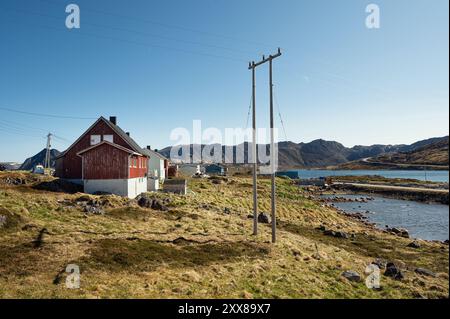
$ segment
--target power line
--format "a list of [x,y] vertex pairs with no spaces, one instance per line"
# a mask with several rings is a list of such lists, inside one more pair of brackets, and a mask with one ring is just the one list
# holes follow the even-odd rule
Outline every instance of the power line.
[[[91,11],[91,12],[123,19],[130,20],[136,22],[136,21],[144,23],[147,23],[170,29],[175,29],[187,32],[200,34],[205,35],[210,37],[214,37],[243,42],[248,43],[254,45],[262,45],[268,47],[273,45],[244,39],[232,36],[214,33],[206,31],[189,28],[182,26],[165,23],[160,22],[148,19],[142,19],[121,14],[113,13],[100,10],[88,7],[87,10],[85,5],[83,5],[83,10]],[[61,4],[60,2],[52,0],[38,0],[44,2],[51,4]]]
[[[227,56],[206,53],[195,51],[187,50],[171,47],[140,42],[120,38],[111,36],[95,34],[96,33],[89,33],[82,31],[78,30],[72,34],[83,36],[86,36],[105,39],[117,41],[146,47],[150,47],[180,52],[190,54],[222,59],[243,62],[247,62],[244,59]],[[44,25],[40,25],[33,23],[21,22],[21,24],[26,24],[35,27],[43,28],[55,31],[62,32],[67,32],[67,29],[63,29],[55,27]],[[18,21],[13,20],[14,23]]]
[[0,106],[0,110],[21,114],[40,117],[54,118],[65,119],[84,120],[93,120],[97,118],[89,117],[84,117],[70,116],[58,115],[42,113],[30,112],[17,110]]
[[[30,132],[27,132],[24,130],[20,128],[15,127],[4,123],[2,122],[0,122],[0,127],[3,127],[1,128],[6,129],[12,132],[15,132],[23,134],[25,133],[27,134]],[[30,133],[33,134],[35,133]],[[38,134],[37,132],[36,134]]]
[[246,122],[245,129],[248,128],[249,121],[251,113],[252,107],[252,97],[250,97],[250,100],[248,112]]
[[65,138],[57,136],[58,135],[52,134],[53,137],[59,140],[60,140],[60,142],[71,143],[73,142]]
[[[159,35],[146,32],[119,27],[94,23],[87,22],[83,22],[83,25],[85,25],[107,29],[111,29],[125,32],[132,33],[142,36],[152,37],[159,38],[165,40],[178,42],[183,43],[203,46],[213,48],[235,52],[244,53],[253,53],[253,52],[232,48],[199,42],[186,40]],[[4,9],[21,13],[39,16],[59,20],[61,19],[61,17],[26,10],[13,8],[3,7]]]
[[277,107],[279,117],[282,127],[285,138],[285,142],[286,141],[288,140],[287,137],[286,131],[283,119],[281,114],[281,110],[275,93],[274,91],[274,97],[275,103]]
[[[31,130],[35,132],[48,132],[48,129],[39,128],[22,124],[17,122],[9,121],[11,120],[0,119],[0,124],[3,128],[12,131],[10,132],[14,132],[22,134],[27,134],[30,132],[26,130]],[[71,141],[63,137],[58,136],[54,134],[51,135],[57,140],[59,140],[59,142],[64,144],[71,143]]]
[[[41,136],[28,134],[28,132],[19,129],[11,126],[7,126],[6,124],[0,123],[0,132],[10,135],[15,136],[19,136],[23,137],[40,139],[44,139],[47,137],[45,136]],[[64,138],[52,134],[53,137],[55,137],[54,142],[56,142],[60,144],[67,145],[71,144],[72,142]]]
[[20,132],[15,131],[1,125],[0,126],[0,132],[4,132],[3,133],[16,136],[16,135],[25,137],[30,138],[36,138],[41,139],[45,138],[43,136],[39,136],[35,135],[24,134]]
[[10,120],[6,120],[2,118],[1,120],[0,118],[0,123],[4,123],[3,124],[14,128],[21,129],[26,129],[43,132],[47,132],[47,130],[41,128],[31,127],[33,126],[24,125],[20,123],[11,121]]

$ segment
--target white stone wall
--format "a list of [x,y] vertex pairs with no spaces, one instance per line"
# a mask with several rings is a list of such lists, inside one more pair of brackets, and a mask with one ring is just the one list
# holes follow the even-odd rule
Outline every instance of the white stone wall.
[[121,196],[128,196],[128,188],[127,179],[112,179],[108,180],[84,180],[84,192],[87,193],[104,192],[113,194]]
[[147,178],[145,177],[142,177],[138,178],[128,179],[128,197],[131,198],[135,198],[139,195],[143,193],[147,192]]
[[84,180],[84,192],[87,193],[104,192],[127,197],[132,198],[136,197],[142,193],[147,192],[147,178],[143,177],[142,178],[126,179],[95,180]]

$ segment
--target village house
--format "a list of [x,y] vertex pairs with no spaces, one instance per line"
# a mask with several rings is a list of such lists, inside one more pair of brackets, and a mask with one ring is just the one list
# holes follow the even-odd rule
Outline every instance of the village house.
[[222,176],[226,175],[227,170],[224,166],[217,164],[209,164],[204,166],[204,170],[205,174],[210,175],[218,175]]
[[57,157],[55,176],[72,182],[83,185],[85,193],[109,193],[134,198],[140,194],[147,191],[148,161],[153,155],[146,149],[141,148],[129,135],[118,126],[116,117],[105,118],[101,117],[88,128],[70,147]]
[[149,155],[148,164],[148,191],[155,191],[159,189],[162,182],[163,184],[167,176],[168,178],[169,161],[167,158],[157,152],[157,150],[152,150],[150,146],[146,146],[146,151]]

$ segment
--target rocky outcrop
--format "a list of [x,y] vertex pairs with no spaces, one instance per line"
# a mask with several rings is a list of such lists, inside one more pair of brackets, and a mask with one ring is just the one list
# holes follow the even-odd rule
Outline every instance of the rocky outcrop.
[[410,243],[406,246],[408,247],[417,249],[421,248],[421,246],[419,242],[415,241],[414,241]]
[[258,222],[261,223],[268,224],[270,222],[269,219],[268,215],[266,213],[262,212],[260,214],[259,212],[258,218]]
[[142,195],[137,198],[137,204],[141,207],[146,208],[150,208],[155,210],[164,211],[168,211],[168,207],[164,204],[168,204],[168,200],[167,199],[165,203],[161,200],[156,198],[147,197],[147,195]]
[[342,276],[348,280],[354,282],[360,282],[361,280],[361,276],[358,272],[354,271],[346,271],[342,273]]
[[395,265],[394,263],[390,262],[391,263],[387,263],[386,268],[384,275],[388,277],[390,277],[396,280],[400,280],[404,279],[404,275],[400,268]]
[[389,228],[390,227],[386,228],[386,232],[399,236],[405,238],[409,238],[410,236],[408,230],[407,230],[403,228],[399,228],[395,227]]
[[437,275],[433,272],[427,269],[423,268],[416,268],[415,271],[417,273],[424,276],[435,277],[437,277]]

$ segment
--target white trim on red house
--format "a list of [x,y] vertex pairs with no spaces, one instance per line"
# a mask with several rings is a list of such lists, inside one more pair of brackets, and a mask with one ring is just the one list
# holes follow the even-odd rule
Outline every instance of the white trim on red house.
[[129,154],[140,156],[144,156],[141,154],[126,148],[114,143],[111,143],[107,141],[103,141],[99,143],[83,150],[77,153],[77,156],[83,157],[81,155],[85,153],[102,145],[106,144],[121,150]]

